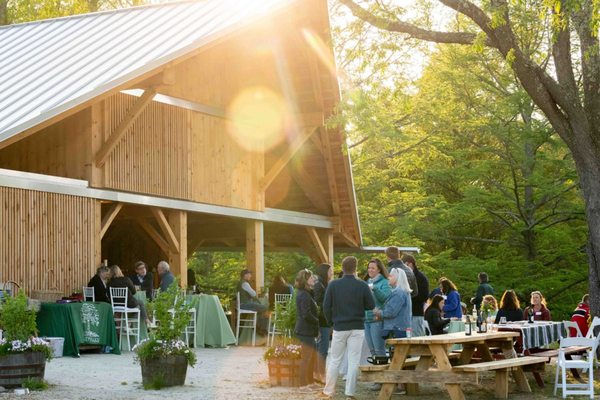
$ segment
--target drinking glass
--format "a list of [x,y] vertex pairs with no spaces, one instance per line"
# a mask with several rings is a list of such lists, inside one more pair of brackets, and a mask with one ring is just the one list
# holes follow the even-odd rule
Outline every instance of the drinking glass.
[[506,317],[501,317],[499,321],[499,322],[501,325],[505,325],[507,322]]

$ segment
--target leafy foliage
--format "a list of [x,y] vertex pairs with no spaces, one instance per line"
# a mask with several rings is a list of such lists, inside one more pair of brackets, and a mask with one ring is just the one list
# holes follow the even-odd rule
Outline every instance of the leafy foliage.
[[16,297],[7,297],[0,310],[0,326],[3,331],[3,338],[9,341],[13,341],[17,340],[25,342],[37,334],[36,316],[36,312],[28,308],[27,299],[24,292],[20,292]]
[[191,317],[189,311],[191,306],[187,304],[185,297],[180,294],[178,281],[176,279],[169,287],[167,291],[160,291],[152,304],[155,319],[158,321],[158,327],[149,335],[149,339],[143,341],[134,347],[137,359],[160,358],[170,355],[182,355],[186,357],[188,364],[193,367],[196,362],[196,356],[179,337],[189,322]]

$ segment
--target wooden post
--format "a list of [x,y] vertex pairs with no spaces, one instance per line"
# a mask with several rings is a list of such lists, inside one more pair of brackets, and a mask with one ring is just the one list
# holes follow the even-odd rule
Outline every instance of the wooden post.
[[101,207],[101,201],[95,201],[94,208],[94,226],[93,230],[94,250],[93,260],[94,264],[93,268],[94,274],[96,269],[98,268],[102,262],[101,257],[102,240],[101,229],[102,224]]
[[328,262],[332,267],[334,264],[334,247],[333,232],[331,231],[327,231],[325,235],[326,235],[325,242],[326,250],[327,252]]
[[180,285],[183,289],[187,287],[187,213],[184,211],[173,210],[168,212],[168,223],[179,245],[177,250],[173,246],[169,246],[168,257],[169,263],[171,267],[171,272],[175,275],[180,277]]
[[246,257],[247,267],[252,273],[252,284],[257,292],[264,286],[264,227],[262,221],[253,221],[251,220],[246,222]]

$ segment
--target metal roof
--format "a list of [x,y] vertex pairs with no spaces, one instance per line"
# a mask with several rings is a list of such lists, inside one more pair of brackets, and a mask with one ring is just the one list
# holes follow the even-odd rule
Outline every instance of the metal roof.
[[0,142],[96,97],[164,64],[241,28],[290,4],[293,0],[206,0],[169,3],[73,16],[0,27]]

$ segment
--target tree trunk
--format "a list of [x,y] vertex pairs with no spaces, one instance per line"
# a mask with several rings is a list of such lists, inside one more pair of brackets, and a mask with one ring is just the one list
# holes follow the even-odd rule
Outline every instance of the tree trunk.
[[7,11],[7,1],[9,0],[0,0],[0,26],[8,24]]
[[585,203],[586,215],[589,231],[588,247],[587,245],[589,264],[589,284],[590,304],[593,315],[600,316],[600,151],[596,147],[593,136],[598,136],[598,132],[592,132],[585,134],[577,134],[573,135],[578,139],[575,144],[571,149],[578,173]]

